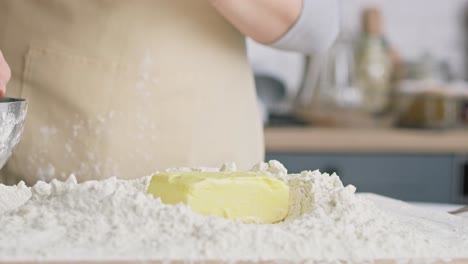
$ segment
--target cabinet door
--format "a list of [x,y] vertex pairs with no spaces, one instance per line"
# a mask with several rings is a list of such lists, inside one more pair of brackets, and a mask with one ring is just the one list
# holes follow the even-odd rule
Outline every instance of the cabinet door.
[[322,154],[270,153],[266,155],[267,159],[276,159],[283,163],[291,173],[307,170],[319,169],[323,172],[337,172],[344,184],[354,184],[359,192],[370,192],[408,201],[417,201],[447,203],[454,202],[454,180],[453,155],[420,155],[398,154]]
[[455,189],[454,198],[455,202],[468,205],[468,155],[456,155],[454,161],[454,175],[453,188]]

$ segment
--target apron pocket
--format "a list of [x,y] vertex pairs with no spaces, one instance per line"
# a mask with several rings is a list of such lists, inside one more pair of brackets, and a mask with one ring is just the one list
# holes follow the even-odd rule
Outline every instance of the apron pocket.
[[27,99],[29,103],[28,116],[22,141],[15,153],[14,162],[17,170],[21,170],[21,174],[32,178],[31,181],[40,180],[49,180],[56,177],[65,178],[72,172],[82,179],[98,177],[106,165],[101,162],[107,142],[103,130],[105,125],[100,117],[108,112],[109,105],[112,101],[111,95],[119,64],[102,59],[85,57],[61,50],[37,47],[31,47],[27,54],[21,96]]

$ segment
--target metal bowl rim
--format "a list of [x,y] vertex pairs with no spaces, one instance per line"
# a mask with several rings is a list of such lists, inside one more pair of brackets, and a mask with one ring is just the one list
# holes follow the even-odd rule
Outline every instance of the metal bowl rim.
[[20,98],[4,97],[2,98],[0,98],[0,104],[2,104],[7,103],[5,104],[12,103],[23,103],[27,101],[26,99]]

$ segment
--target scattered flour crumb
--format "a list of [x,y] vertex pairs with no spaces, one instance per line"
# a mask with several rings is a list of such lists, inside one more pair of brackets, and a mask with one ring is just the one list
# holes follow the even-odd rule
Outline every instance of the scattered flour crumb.
[[19,207],[28,201],[31,197],[31,193],[30,189],[26,186],[24,182],[20,182],[17,186],[6,186],[0,183],[0,216],[5,212],[15,209]]
[[57,133],[58,132],[57,128],[53,127],[44,126],[40,128],[39,131],[43,137],[44,140],[49,140],[53,138]]
[[220,171],[226,172],[233,171],[237,171],[237,165],[235,163],[231,162],[229,163],[225,163],[221,166]]
[[283,178],[287,176],[287,170],[281,162],[274,160],[272,160],[267,163],[259,163],[253,166],[252,171],[256,171],[266,173],[272,175],[276,177]]
[[35,177],[38,179],[47,180],[53,179],[55,176],[55,167],[51,164],[49,163],[42,167],[38,167],[36,173]]

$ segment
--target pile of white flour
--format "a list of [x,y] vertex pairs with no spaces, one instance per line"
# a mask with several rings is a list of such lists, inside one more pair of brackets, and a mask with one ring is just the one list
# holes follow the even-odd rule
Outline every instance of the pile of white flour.
[[[134,260],[156,259],[161,260],[314,260],[354,260],[428,258],[442,259],[468,257],[468,229],[458,229],[453,227],[435,228],[428,223],[420,223],[396,214],[384,212],[371,202],[357,195],[353,186],[344,187],[337,176],[308,171],[300,174],[287,174],[286,169],[279,163],[274,161],[256,165],[252,170],[263,171],[288,182],[291,192],[291,203],[289,217],[282,223],[268,225],[244,224],[220,218],[199,215],[183,204],[175,206],[167,205],[145,193],[150,178],[146,177],[135,180],[119,180],[115,178],[99,181],[90,181],[78,184],[73,176],[65,182],[53,181],[49,184],[40,182],[30,189],[22,184],[12,187],[0,186],[0,206],[0,260],[27,260],[34,259],[57,260]],[[221,170],[236,170],[234,165],[225,165]]]

